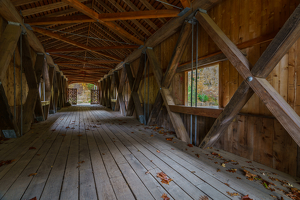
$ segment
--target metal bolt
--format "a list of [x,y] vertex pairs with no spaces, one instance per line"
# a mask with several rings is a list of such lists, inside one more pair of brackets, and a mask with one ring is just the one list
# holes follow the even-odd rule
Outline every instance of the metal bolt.
[[250,82],[253,80],[253,77],[249,76],[251,77],[247,77],[247,81]]

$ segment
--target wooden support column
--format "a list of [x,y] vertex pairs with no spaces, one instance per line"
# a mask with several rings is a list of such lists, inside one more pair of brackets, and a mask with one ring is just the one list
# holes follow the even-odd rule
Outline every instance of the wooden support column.
[[54,90],[56,82],[55,68],[52,65],[51,67],[50,65],[49,70],[50,86],[51,90],[50,103],[49,114],[53,114],[56,113],[55,106],[55,88]]
[[160,89],[160,92],[169,115],[178,138],[185,142],[189,142],[189,137],[187,132],[185,128],[179,113],[172,112],[169,107],[169,105],[175,105],[173,98],[170,93],[169,89],[164,87],[160,84],[161,82],[161,75],[162,73],[160,65],[152,49],[147,49],[147,54],[151,65],[153,69],[154,76],[157,82]]
[[[23,35],[22,42],[22,50],[23,52],[22,61],[29,91],[24,105],[23,106],[23,133],[25,133],[29,131],[31,127],[31,125],[33,121],[33,116],[39,91],[38,90],[38,83],[34,67],[33,59],[31,53],[31,48],[30,48],[28,40],[27,35]],[[44,63],[44,54],[37,54],[35,66],[36,67]]]
[[0,131],[1,129],[4,136],[4,137],[9,138],[15,138],[20,136],[20,134],[19,129],[9,106],[8,102],[2,82],[3,81],[10,62],[13,55],[19,39],[21,32],[21,28],[20,26],[12,25],[8,24],[5,29],[1,36],[0,41],[0,47],[1,45],[0,52],[0,111],[1,109],[0,116]]
[[111,98],[110,94],[111,82],[111,77],[109,76],[107,76],[106,81],[106,93],[105,91],[106,99],[106,106],[107,108],[111,108]]
[[[126,71],[123,67],[121,74],[120,80],[118,85],[119,85],[117,93],[118,93],[116,105],[116,109],[120,108],[121,114],[124,116],[126,116],[126,112],[125,103],[123,100],[123,89],[125,84],[126,76]],[[116,73],[114,73],[115,77],[115,80],[119,80],[118,74]]]
[[49,112],[50,106],[51,91],[50,78],[48,67],[48,65],[45,57],[44,61],[43,70],[43,76],[45,87],[45,97],[44,101],[47,101],[48,102],[47,105],[43,106],[44,115],[44,119],[47,120]]
[[[141,122],[141,120],[141,116],[143,120],[144,119],[144,115],[143,110],[140,103],[139,98],[134,98],[133,99],[133,95],[135,95],[138,97],[138,96],[137,92],[140,85],[141,80],[142,80],[145,67],[145,61],[146,63],[145,57],[145,53],[144,51],[141,55],[140,59],[139,66],[137,73],[135,76],[136,77],[133,84],[133,88],[131,88],[132,94],[134,94],[130,96],[130,97],[128,105],[127,114],[128,116],[132,116],[133,115],[134,107],[135,106],[136,111],[139,109],[141,109],[141,111],[139,111],[139,116]],[[134,99],[136,99],[138,105],[135,105]],[[142,122],[142,123],[146,123],[144,122]]]
[[106,92],[106,78],[104,79],[103,80],[102,95],[102,105],[105,106],[106,106],[106,100],[107,102],[106,97],[107,97]]
[[57,84],[57,89],[56,94],[57,92],[56,96],[57,100],[56,99],[57,106],[57,110],[60,110],[62,108],[61,101],[61,74],[60,72],[56,72],[56,78],[57,82],[56,86]]
[[[165,75],[160,83],[162,87],[169,88],[172,80],[175,74],[177,69],[180,62],[180,60],[187,45],[187,41],[190,37],[191,33],[192,25],[187,22],[184,22],[178,39],[170,61],[166,73],[165,71]],[[153,125],[160,112],[163,102],[164,102],[160,92],[158,92],[157,96],[148,120],[148,125]],[[149,62],[158,62],[153,59]],[[150,65],[158,65],[158,63],[153,63]],[[162,78],[162,72],[161,74],[157,74],[157,76],[161,76]],[[148,50],[147,53],[148,55]],[[153,72],[156,73],[158,72]]]
[[248,61],[241,53],[238,49],[227,37],[222,31],[207,14],[198,12],[196,16],[197,19],[202,26],[223,52],[240,74],[245,80],[238,89],[229,103],[225,108],[222,114],[218,117],[213,126],[199,146],[203,148],[211,146],[215,143],[236,115],[248,101],[254,92],[260,97],[272,113],[283,126],[299,146],[300,144],[300,138],[299,134],[300,130],[300,117],[295,112],[274,88],[265,79],[288,50],[300,36],[300,6],[298,6],[260,58],[250,72],[251,67]]
[[65,105],[64,96],[65,95],[64,90],[64,76],[61,75],[60,78],[60,95],[61,93],[60,97],[61,107],[62,109]]
[[40,85],[41,81],[41,79],[43,72],[44,65],[46,64],[45,61],[45,57],[43,53],[38,53],[36,59],[35,68],[34,66],[35,72],[35,73],[37,81],[37,85],[38,91],[36,94],[37,94],[37,98],[35,107],[34,111],[35,115],[35,119],[38,121],[44,121],[45,119],[43,107],[41,101],[41,97],[39,92],[39,88],[40,86],[42,91],[44,86]]
[[114,77],[112,74],[110,77],[110,81],[111,85],[109,89],[110,97],[111,110],[112,109],[114,112],[114,108],[112,100],[113,96],[113,92],[115,85]]
[[[118,99],[118,95],[119,83],[120,85],[119,80],[118,71],[114,71],[113,75],[114,77],[114,83],[117,89],[116,99],[117,97]],[[115,107],[114,111],[119,111],[120,110],[120,106],[118,101],[117,99],[115,103]]]

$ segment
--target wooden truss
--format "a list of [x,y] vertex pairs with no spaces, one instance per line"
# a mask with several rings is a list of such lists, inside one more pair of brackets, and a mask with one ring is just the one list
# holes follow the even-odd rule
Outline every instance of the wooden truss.
[[300,118],[290,106],[282,97],[269,83],[266,79],[267,77],[290,48],[300,36],[300,5],[299,5],[264,52],[257,62],[252,68],[249,62],[236,46],[223,32],[209,16],[205,12],[199,11],[195,17],[228,59],[244,79],[244,80],[223,111],[216,120],[212,127],[203,140],[200,145],[201,148],[210,147],[218,140],[238,113],[255,92],[286,130],[298,145],[300,147]]
[[0,115],[0,128],[2,131],[7,133],[6,136],[11,137],[19,137],[20,133],[15,119],[11,112],[5,92],[2,82],[4,79],[10,62],[15,50],[19,38],[21,33],[21,27],[16,25],[8,24],[5,29],[2,35],[1,34],[0,44],[1,48],[0,49],[0,106],[1,110]]

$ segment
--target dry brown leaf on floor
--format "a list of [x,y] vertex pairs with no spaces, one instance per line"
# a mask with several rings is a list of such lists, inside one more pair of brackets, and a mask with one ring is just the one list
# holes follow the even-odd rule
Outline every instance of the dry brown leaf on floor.
[[29,147],[29,150],[33,150],[37,148],[35,147]]
[[217,168],[217,172],[220,172],[222,170],[218,169]]
[[239,196],[239,194],[237,193],[231,193],[227,191],[227,195],[228,194],[233,197],[234,196]]
[[167,200],[171,199],[167,196],[168,195],[164,193],[161,197],[162,198],[164,199],[162,200]]
[[78,135],[77,136],[81,137],[79,136],[83,136],[80,134]]
[[226,167],[224,162],[223,164],[222,162],[221,166],[224,167]]
[[102,155],[105,155],[105,153],[102,153]]
[[79,168],[81,166],[79,165],[75,168]]
[[172,141],[174,139],[172,138],[166,138],[167,141]]
[[78,162],[78,164],[83,163],[85,163],[85,161],[82,161]]
[[227,183],[223,183],[226,185],[229,187],[231,186]]
[[248,197],[250,196],[247,195],[245,196],[244,197],[243,195],[242,200],[254,200]]
[[195,154],[199,159],[200,155],[198,154]]
[[186,146],[193,147],[193,145],[191,144],[189,144]]
[[33,198],[29,199],[31,200],[37,200],[37,198],[35,197]]
[[159,150],[155,150],[159,153],[161,152]]
[[149,174],[150,173],[148,169],[147,173],[146,171],[145,174]]
[[55,131],[57,129],[53,129],[50,131]]
[[162,172],[158,173],[157,174],[157,178],[158,176],[161,180],[161,182],[169,185],[169,181],[170,182],[173,180],[170,178],[168,178],[166,174]]
[[210,199],[206,196],[200,196],[200,199],[198,200],[208,200]]
[[66,136],[66,134],[61,134],[61,136]]
[[238,179],[242,179],[240,177],[236,177]]
[[155,135],[151,134],[150,137],[153,137]]
[[38,173],[31,173],[29,176],[29,177],[34,176]]
[[232,173],[236,173],[237,171],[237,169],[232,169],[234,168],[231,169],[225,170]]
[[69,127],[69,126],[65,128],[67,129],[71,127]]
[[35,154],[38,156],[40,156],[40,154]]
[[244,175],[249,178],[246,178],[251,181],[253,181],[254,177],[258,176],[254,174],[253,174],[246,170],[243,171],[247,174]]

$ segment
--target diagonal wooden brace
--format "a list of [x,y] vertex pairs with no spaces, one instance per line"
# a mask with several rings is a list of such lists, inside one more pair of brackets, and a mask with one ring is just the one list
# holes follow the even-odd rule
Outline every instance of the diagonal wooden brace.
[[299,134],[300,130],[300,118],[282,97],[268,82],[265,78],[267,77],[288,50],[300,36],[300,21],[299,17],[300,13],[300,7],[298,6],[294,12],[277,35],[250,72],[250,65],[248,61],[237,48],[207,14],[199,12],[197,13],[196,17],[199,22],[237,70],[245,80],[238,89],[222,113],[215,122],[213,126],[199,146],[203,148],[211,146],[215,143],[236,115],[251,97],[254,92],[259,96],[273,114],[288,132],[298,145],[300,145],[300,138]]

